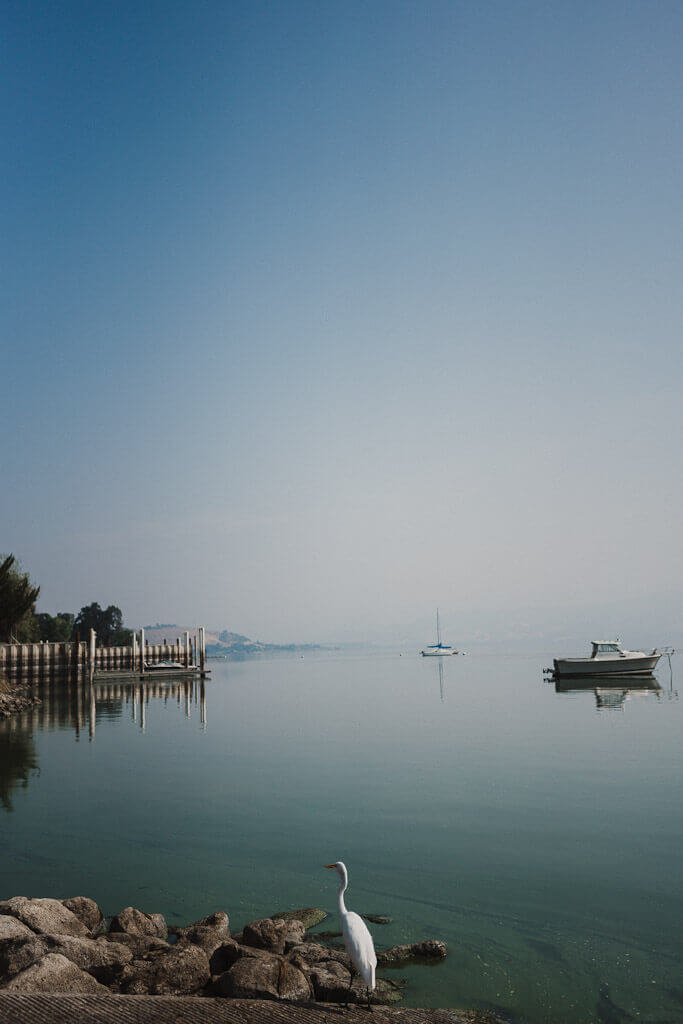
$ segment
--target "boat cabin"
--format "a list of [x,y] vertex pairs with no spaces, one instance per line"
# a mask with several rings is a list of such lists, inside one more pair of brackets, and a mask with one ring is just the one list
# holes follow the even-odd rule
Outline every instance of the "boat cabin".
[[618,641],[593,641],[591,659],[610,657],[608,658],[625,657],[625,654],[622,648],[622,644]]

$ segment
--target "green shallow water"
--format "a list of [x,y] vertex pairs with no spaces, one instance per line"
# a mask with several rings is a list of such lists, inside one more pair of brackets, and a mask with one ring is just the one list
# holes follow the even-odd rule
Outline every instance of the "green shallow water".
[[280,909],[313,904],[335,912],[335,878],[321,866],[342,858],[351,872],[347,903],[352,910],[392,917],[392,924],[370,926],[378,945],[442,937],[451,950],[444,964],[407,970],[407,1005],[492,1007],[525,1024],[667,1022],[683,1021],[683,917],[682,708],[665,666],[658,691],[559,692],[541,676],[549,657],[460,656],[440,661],[410,656],[320,657],[211,663],[212,675],[204,688],[152,683],[144,689],[112,685],[53,692],[33,711],[0,724],[0,895],[90,895],[111,915],[130,903],[182,924],[220,908],[229,911],[233,927]]

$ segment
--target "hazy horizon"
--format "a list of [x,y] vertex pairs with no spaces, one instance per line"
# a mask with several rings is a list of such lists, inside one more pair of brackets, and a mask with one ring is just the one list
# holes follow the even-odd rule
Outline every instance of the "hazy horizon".
[[51,4],[7,3],[2,14],[5,161],[0,206],[4,235],[2,504],[0,550],[14,553],[41,588],[39,611],[75,611],[92,601],[120,606],[127,624],[173,621],[217,626],[272,642],[375,641],[429,643],[437,605],[451,642],[515,632],[574,638],[619,633],[627,645],[675,643],[681,635],[682,361],[680,115],[683,8],[674,2],[540,3],[247,3]]

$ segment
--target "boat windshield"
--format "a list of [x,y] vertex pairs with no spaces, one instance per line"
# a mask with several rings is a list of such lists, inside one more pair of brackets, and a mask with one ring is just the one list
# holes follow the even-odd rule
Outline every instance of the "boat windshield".
[[613,656],[616,655],[621,655],[622,652],[619,644],[615,643],[594,643],[593,658],[609,655]]

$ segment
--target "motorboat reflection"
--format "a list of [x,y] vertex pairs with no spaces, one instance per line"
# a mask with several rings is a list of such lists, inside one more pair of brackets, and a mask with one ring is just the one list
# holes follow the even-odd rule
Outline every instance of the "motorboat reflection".
[[678,697],[674,690],[664,691],[658,682],[654,677],[630,677],[627,682],[623,679],[609,678],[599,675],[576,678],[566,678],[558,677],[554,679],[555,692],[564,694],[593,693],[595,698],[597,708],[602,710],[623,709],[626,702],[653,694],[659,701],[663,696]]

